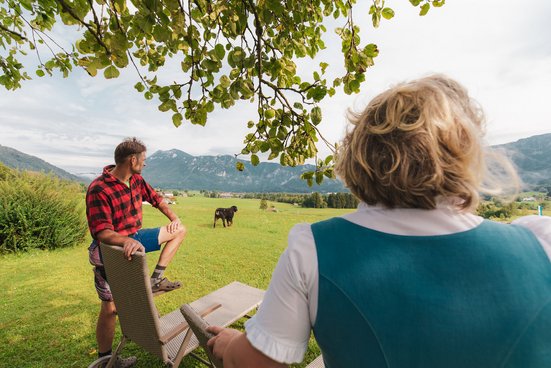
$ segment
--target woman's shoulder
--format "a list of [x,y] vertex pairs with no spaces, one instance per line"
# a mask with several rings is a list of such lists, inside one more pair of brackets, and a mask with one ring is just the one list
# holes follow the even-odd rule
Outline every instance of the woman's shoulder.
[[547,216],[528,215],[530,216],[524,216],[516,219],[511,223],[517,225],[530,229],[536,236],[547,238],[551,243],[551,217]]
[[544,250],[548,256],[551,261],[551,217],[545,216],[529,215],[531,216],[527,216],[521,217],[511,222],[515,225],[521,226],[530,230],[536,237],[540,242]]

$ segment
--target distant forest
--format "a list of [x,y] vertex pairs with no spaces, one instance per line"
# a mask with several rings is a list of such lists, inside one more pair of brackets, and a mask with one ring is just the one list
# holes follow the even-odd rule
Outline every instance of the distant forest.
[[[303,207],[310,208],[356,208],[359,202],[359,200],[353,195],[349,193],[340,193],[321,194],[317,192],[309,194],[275,193],[249,193],[239,194],[239,197],[244,198],[263,199],[275,202],[287,203],[292,204],[297,204]],[[207,197],[216,198],[220,196],[219,192],[209,191],[201,191],[201,194]]]

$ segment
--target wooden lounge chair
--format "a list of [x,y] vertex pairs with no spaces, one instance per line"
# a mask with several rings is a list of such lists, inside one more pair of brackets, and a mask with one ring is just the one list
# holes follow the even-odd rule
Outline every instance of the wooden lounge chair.
[[[180,311],[188,323],[194,334],[197,338],[201,347],[206,351],[211,366],[215,368],[223,368],[223,362],[214,356],[207,346],[207,342],[213,335],[205,329],[211,324],[205,319],[202,316],[191,304],[185,304],[180,307]],[[322,355],[319,355],[316,359],[311,362],[306,368],[325,368]]]
[[[165,364],[177,368],[185,355],[190,353],[200,345],[179,310],[160,316],[154,303],[145,253],[138,252],[133,255],[130,262],[124,256],[122,247],[100,244],[102,257],[106,273],[116,307],[123,336],[121,341],[112,355],[107,367],[110,368],[127,341],[131,340],[146,350],[162,359]],[[265,291],[235,281],[195,301],[190,304],[211,324],[226,326],[231,324],[247,314],[261,303]],[[196,357],[205,363],[210,364],[201,358]]]

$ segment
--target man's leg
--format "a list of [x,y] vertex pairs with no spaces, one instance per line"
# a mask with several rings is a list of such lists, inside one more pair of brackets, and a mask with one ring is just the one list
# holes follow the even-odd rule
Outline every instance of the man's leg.
[[159,258],[158,265],[163,267],[167,267],[175,255],[186,235],[187,231],[185,226],[181,225],[175,232],[171,233],[167,231],[166,227],[161,227],[160,230],[158,239],[160,244],[166,243],[163,247]]
[[162,291],[170,291],[178,288],[182,285],[177,281],[173,282],[168,281],[163,275],[166,268],[175,255],[186,234],[186,228],[181,224],[178,229],[172,232],[168,231],[166,225],[165,227],[150,229],[141,229],[133,238],[141,242],[144,247],[146,252],[161,250],[159,260],[151,277],[152,288],[153,292]]
[[102,301],[100,311],[98,318],[96,329],[96,337],[98,345],[98,352],[101,356],[111,352],[113,342],[116,323],[116,310],[115,305],[113,301]]

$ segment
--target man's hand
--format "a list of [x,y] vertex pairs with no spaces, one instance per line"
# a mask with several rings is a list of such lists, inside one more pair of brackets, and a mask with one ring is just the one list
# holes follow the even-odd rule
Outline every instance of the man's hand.
[[171,221],[166,227],[167,232],[171,234],[175,232],[180,228],[181,224],[181,222],[179,218],[174,219],[176,220]]
[[126,238],[128,239],[124,241],[123,246],[124,253],[125,257],[129,260],[131,260],[133,254],[138,251],[142,252],[146,252],[144,247],[140,242],[136,240],[131,238]]

